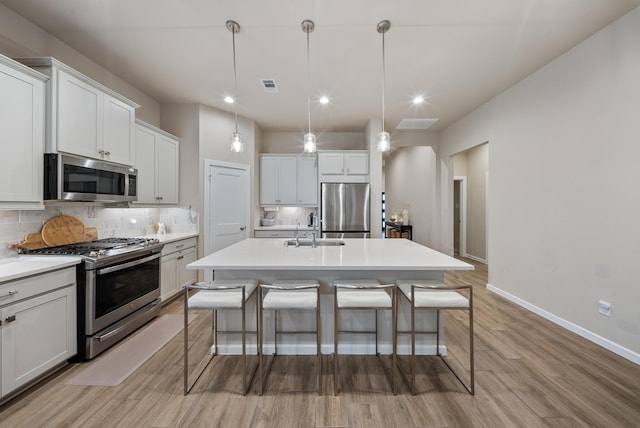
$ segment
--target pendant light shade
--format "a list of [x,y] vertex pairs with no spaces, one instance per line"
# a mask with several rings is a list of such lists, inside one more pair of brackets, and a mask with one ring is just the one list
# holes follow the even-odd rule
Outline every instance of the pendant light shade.
[[301,25],[303,30],[306,34],[307,48],[307,96],[308,118],[308,133],[305,134],[303,144],[304,152],[309,153],[313,153],[317,151],[316,137],[311,130],[311,115],[310,108],[311,110],[310,91],[310,68],[309,35],[314,29],[314,23],[310,20],[304,20]]
[[390,136],[388,132],[384,131],[383,131],[378,134],[377,147],[377,151],[384,152],[389,151],[390,147]]
[[232,20],[228,20],[226,23],[227,28],[232,34],[233,61],[234,77],[234,87],[233,102],[235,109],[235,131],[232,135],[230,149],[234,152],[244,152],[244,145],[242,141],[241,135],[238,131],[238,123],[237,100],[237,76],[236,57],[235,38],[235,34],[240,32],[240,25],[236,22]]
[[385,64],[385,41],[384,37],[386,32],[390,29],[390,21],[384,20],[377,24],[377,30],[382,36],[382,131],[378,134],[377,149],[378,151],[383,152],[389,151],[390,147],[390,137],[389,133],[385,131],[385,85],[386,81]]

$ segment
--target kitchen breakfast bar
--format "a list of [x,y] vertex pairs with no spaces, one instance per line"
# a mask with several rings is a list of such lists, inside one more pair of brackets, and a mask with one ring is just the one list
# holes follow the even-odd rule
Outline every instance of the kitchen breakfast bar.
[[[434,280],[443,281],[445,271],[456,270],[472,270],[474,266],[407,239],[347,239],[341,240],[319,239],[316,246],[309,240],[299,240],[299,247],[295,240],[273,239],[246,239],[189,264],[188,269],[213,270],[214,279],[256,279],[262,284],[270,284],[278,280],[305,279],[319,281],[321,296],[322,351],[326,354],[333,352],[333,292],[332,285],[335,280],[376,279],[382,284],[393,284],[398,280]],[[373,338],[355,336],[349,340],[340,340],[341,352],[362,354],[375,353],[375,344]],[[354,311],[353,313],[341,314],[340,323],[350,324],[352,328],[366,330],[374,321],[375,311]],[[303,354],[315,353],[315,340],[311,335],[308,341],[302,340],[279,342],[278,353]],[[314,321],[308,313],[288,314],[282,321],[282,327],[293,326],[297,329],[311,328]],[[231,336],[227,342],[218,344],[220,353],[240,353],[239,336],[234,341]],[[391,331],[384,329],[381,322],[380,335],[382,352],[391,350]],[[429,354],[435,353],[434,342],[422,342],[417,344],[418,353]],[[221,327],[226,323],[240,326],[240,317],[231,314],[222,316]],[[399,306],[399,328],[408,324],[408,311]],[[409,345],[406,341],[399,340],[398,353],[406,353]],[[435,326],[435,310],[434,317],[426,317],[424,328]],[[248,326],[255,325],[253,319],[248,320]],[[265,328],[273,320],[265,319]],[[381,313],[380,316],[387,317],[391,314]],[[267,342],[265,350],[270,347]]]

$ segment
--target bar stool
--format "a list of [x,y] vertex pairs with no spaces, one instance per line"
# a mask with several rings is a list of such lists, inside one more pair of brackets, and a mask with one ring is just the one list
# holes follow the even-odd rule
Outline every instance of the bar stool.
[[[246,333],[258,335],[258,302],[256,290],[259,281],[251,279],[241,279],[239,280],[221,280],[184,286],[184,395],[188,394],[212,360],[218,353],[218,334],[242,333],[243,381],[243,396],[247,393],[255,375],[258,363],[253,368],[247,383],[247,375]],[[212,310],[212,330],[214,351],[191,385],[188,382],[188,310]],[[217,312],[221,310],[240,310],[242,314],[241,331],[226,330],[218,330]],[[256,299],[256,331],[246,331],[246,304],[254,295]],[[199,290],[193,296],[189,297],[189,290]]]
[[[338,373],[339,338],[340,334],[375,334],[375,353],[381,360],[382,366],[390,382],[393,393],[396,394],[395,373],[397,342],[396,337],[396,309],[395,284],[381,285],[379,281],[374,279],[350,279],[348,280],[337,280],[333,282],[334,288],[334,395],[338,395],[339,390]],[[391,310],[392,337],[392,355],[391,374],[388,373],[378,350],[378,314],[379,310]],[[341,330],[339,313],[345,310],[375,310],[375,330],[371,331],[357,330]]]
[[[321,381],[322,369],[321,344],[320,297],[319,281],[314,280],[279,280],[270,285],[260,284],[260,311],[259,320],[260,324],[259,333],[260,384],[259,394],[262,395],[274,360],[277,353],[278,335],[315,334],[317,341],[316,345],[317,361],[317,379],[318,395],[322,395]],[[315,310],[316,318],[316,329],[311,331],[292,330],[278,330],[278,315],[280,310],[299,310],[308,311]],[[265,379],[263,365],[264,310],[275,310],[274,337],[275,347],[267,371]]]
[[[411,309],[411,331],[398,331],[397,334],[411,334],[411,380],[410,384],[412,395],[415,395],[415,334],[436,334],[436,353],[454,375],[471,395],[474,395],[474,358],[473,335],[473,290],[471,285],[449,286],[437,281],[423,280],[396,280],[397,292],[407,300]],[[463,310],[468,311],[469,321],[469,340],[470,382],[467,386],[453,369],[440,352],[440,310]],[[436,310],[436,329],[428,331],[416,331],[415,326],[416,310],[424,310]],[[468,298],[458,291],[468,290]],[[404,373],[400,372],[404,378]]]

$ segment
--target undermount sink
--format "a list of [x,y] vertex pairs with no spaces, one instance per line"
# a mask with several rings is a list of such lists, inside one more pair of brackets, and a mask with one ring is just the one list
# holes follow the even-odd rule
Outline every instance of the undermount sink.
[[[292,246],[294,247],[299,246],[313,246],[313,240],[305,239],[297,240],[294,239],[285,241],[285,246],[289,247]],[[341,246],[345,245],[345,242],[341,240],[330,240],[316,239],[315,244],[317,247],[324,246]]]

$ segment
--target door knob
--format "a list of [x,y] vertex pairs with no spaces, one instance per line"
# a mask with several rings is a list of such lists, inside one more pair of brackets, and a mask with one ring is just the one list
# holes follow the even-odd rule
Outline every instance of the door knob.
[[241,232],[242,231],[246,229],[246,228],[247,227],[243,226],[241,227],[240,228]]

